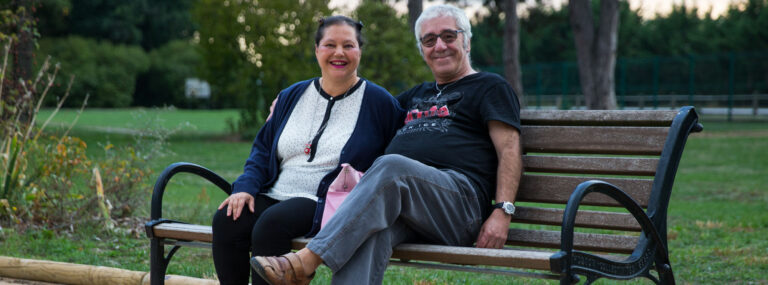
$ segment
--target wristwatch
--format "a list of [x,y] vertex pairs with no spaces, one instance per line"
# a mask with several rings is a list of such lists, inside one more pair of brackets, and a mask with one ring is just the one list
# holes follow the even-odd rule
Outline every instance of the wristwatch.
[[512,202],[508,202],[504,201],[506,202],[502,202],[494,204],[493,207],[494,209],[498,208],[503,209],[504,212],[509,215],[514,215],[515,211],[516,208]]

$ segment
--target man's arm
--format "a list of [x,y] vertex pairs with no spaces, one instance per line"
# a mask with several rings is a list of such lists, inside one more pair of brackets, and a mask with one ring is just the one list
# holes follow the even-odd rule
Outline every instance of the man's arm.
[[[522,172],[522,154],[520,138],[520,133],[516,128],[504,123],[497,121],[489,121],[488,125],[489,133],[495,148],[498,159],[497,181],[495,201],[500,202],[504,201],[511,202],[515,201]],[[502,209],[494,209],[489,218],[485,221],[477,238],[477,247],[486,248],[502,248],[506,242],[511,216],[505,214]]]

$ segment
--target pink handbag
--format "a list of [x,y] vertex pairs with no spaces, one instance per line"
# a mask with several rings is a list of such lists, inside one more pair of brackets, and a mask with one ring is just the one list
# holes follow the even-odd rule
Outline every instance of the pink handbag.
[[344,200],[365,173],[355,170],[352,166],[347,163],[341,164],[342,168],[339,174],[331,184],[328,189],[321,224],[321,228],[324,227],[328,220],[333,216]]

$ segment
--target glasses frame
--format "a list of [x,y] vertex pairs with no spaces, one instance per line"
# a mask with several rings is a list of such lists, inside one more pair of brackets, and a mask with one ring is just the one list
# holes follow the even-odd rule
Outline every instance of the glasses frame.
[[[466,31],[459,29],[455,30],[451,29],[441,31],[439,35],[433,33],[429,33],[421,37],[419,40],[422,46],[427,47],[434,47],[437,43],[437,39],[440,38],[444,43],[449,44],[453,43],[458,37],[460,33],[464,33]],[[447,35],[452,35],[456,37],[452,40],[447,40],[443,37],[449,36]],[[425,43],[429,40],[430,41],[433,39],[430,37],[434,37],[434,42],[430,44]]]

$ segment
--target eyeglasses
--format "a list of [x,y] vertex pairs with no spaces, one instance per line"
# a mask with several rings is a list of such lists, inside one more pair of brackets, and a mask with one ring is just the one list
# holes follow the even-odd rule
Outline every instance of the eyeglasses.
[[444,43],[448,44],[453,43],[457,38],[459,33],[465,32],[462,30],[444,30],[438,35],[431,33],[427,34],[423,36],[420,40],[422,45],[426,47],[433,47],[437,42],[438,36]]

